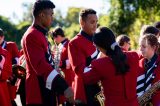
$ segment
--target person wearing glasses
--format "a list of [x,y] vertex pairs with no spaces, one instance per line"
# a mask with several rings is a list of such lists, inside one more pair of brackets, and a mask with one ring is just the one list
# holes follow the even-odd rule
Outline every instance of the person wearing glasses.
[[123,35],[119,35],[116,39],[117,42],[122,49],[122,50],[127,51],[131,50],[130,49],[131,43],[130,44],[130,39],[127,35],[121,34]]

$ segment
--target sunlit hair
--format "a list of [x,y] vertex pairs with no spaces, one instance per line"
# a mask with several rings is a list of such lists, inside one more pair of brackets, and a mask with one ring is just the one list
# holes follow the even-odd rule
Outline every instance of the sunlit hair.
[[159,30],[160,28],[160,21],[159,21],[155,23],[154,22],[154,27],[158,28]]
[[149,25],[144,25],[141,29],[140,36],[144,36],[146,34],[150,33],[154,35],[154,36],[158,36],[159,32],[159,31],[156,27]]
[[56,27],[51,33],[52,37],[57,37],[57,35],[64,37],[65,36],[64,33],[63,29],[60,27]]
[[158,44],[159,45],[157,37],[150,33],[149,34],[145,34],[145,35],[140,37],[140,43],[142,40],[146,40],[148,44],[152,47],[154,47],[158,48]]
[[102,48],[106,50],[106,55],[108,55],[112,60],[114,65],[115,65],[117,75],[118,74],[124,74],[129,71],[129,67],[127,63],[126,62],[127,58],[125,54],[123,53],[121,49],[116,42],[114,33],[108,28],[106,27],[100,27],[96,32],[93,37],[93,41],[95,45]]
[[123,46],[125,42],[129,42],[130,40],[130,38],[126,35],[123,34],[119,35],[116,39],[116,40],[119,45],[119,46]]
[[83,20],[84,21],[85,21],[88,15],[91,14],[96,14],[96,11],[92,9],[82,9],[79,14],[79,18]]
[[34,4],[32,13],[34,17],[38,16],[38,15],[42,10],[47,9],[51,9],[55,8],[55,5],[53,4],[54,3],[49,0],[37,0]]

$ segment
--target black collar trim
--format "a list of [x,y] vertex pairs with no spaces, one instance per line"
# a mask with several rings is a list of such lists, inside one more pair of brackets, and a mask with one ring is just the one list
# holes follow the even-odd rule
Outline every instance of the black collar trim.
[[80,35],[84,36],[85,38],[92,42],[93,42],[92,38],[94,37],[92,35],[88,35],[87,33],[82,30],[80,32]]
[[45,29],[38,25],[34,24],[33,26],[38,30],[44,34],[45,35],[47,35],[48,30]]

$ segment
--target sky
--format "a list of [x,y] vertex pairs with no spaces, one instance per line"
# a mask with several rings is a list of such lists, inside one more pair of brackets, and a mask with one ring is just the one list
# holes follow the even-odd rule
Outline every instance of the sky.
[[[97,11],[98,14],[103,13],[107,13],[107,12],[109,9],[109,0],[51,0],[56,6],[55,10],[56,9],[61,10],[61,11],[64,15],[66,13],[68,8],[71,7],[78,7],[91,8]],[[8,18],[14,23],[18,23],[18,20],[21,20],[23,16],[22,17],[24,10],[23,5],[21,4],[26,3],[32,3],[32,4],[37,0],[3,0],[2,2],[1,0],[0,7],[0,15],[4,16]]]

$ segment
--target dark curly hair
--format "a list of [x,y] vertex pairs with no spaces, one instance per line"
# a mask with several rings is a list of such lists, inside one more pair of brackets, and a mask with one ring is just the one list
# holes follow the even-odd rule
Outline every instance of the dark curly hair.
[[42,10],[47,9],[51,9],[55,8],[55,5],[53,4],[54,3],[49,0],[37,0],[34,4],[32,13],[35,18]]

